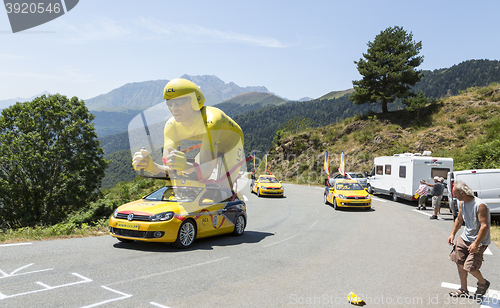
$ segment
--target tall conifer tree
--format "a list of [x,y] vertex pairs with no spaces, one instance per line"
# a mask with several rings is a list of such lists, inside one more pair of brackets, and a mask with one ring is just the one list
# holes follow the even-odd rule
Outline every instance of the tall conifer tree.
[[349,98],[357,105],[368,103],[381,103],[383,113],[388,113],[388,104],[393,102],[398,98],[403,99],[414,96],[410,89],[414,85],[423,78],[423,72],[415,70],[423,61],[423,56],[418,56],[422,46],[421,42],[414,42],[412,34],[407,32],[401,27],[395,26],[386,29],[376,36],[373,42],[368,42],[368,50],[359,61],[354,62],[357,66],[358,71],[363,77],[361,80],[353,81],[355,92]]

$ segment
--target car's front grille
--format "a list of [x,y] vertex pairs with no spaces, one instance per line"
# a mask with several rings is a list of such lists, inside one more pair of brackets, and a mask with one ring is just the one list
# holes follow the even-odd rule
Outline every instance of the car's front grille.
[[116,228],[111,227],[110,230],[114,235],[130,237],[139,238],[154,238],[153,233],[155,232],[144,231],[140,231],[124,229]]
[[367,199],[366,197],[362,197],[358,196],[360,197],[349,196],[345,199]]
[[369,203],[355,203],[345,202],[341,202],[342,205],[351,206],[367,206],[372,204]]
[[[135,215],[134,213],[133,218],[133,220],[140,221],[150,221],[150,216],[140,215]],[[128,215],[130,214],[118,213],[116,217],[117,219],[121,219],[128,220]]]

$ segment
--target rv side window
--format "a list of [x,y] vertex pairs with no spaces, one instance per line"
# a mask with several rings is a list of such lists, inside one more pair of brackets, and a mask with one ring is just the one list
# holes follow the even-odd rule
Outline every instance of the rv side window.
[[387,175],[391,175],[391,165],[385,165],[385,174]]
[[447,179],[447,175],[450,171],[450,169],[448,168],[432,168],[431,171],[431,178],[433,178],[436,176],[441,177],[445,179]]
[[402,178],[406,178],[406,166],[400,166],[399,169],[399,177]]
[[377,165],[376,168],[376,174],[379,175],[383,175],[383,166],[381,165]]

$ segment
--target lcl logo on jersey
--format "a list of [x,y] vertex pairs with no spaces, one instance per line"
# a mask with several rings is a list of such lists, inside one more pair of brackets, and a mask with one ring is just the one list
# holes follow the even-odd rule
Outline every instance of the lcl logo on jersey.
[[36,1],[32,0],[4,0],[5,7],[7,12],[13,33],[19,32],[28,29],[32,28],[57,18],[68,12],[78,4],[79,0],[40,0]]

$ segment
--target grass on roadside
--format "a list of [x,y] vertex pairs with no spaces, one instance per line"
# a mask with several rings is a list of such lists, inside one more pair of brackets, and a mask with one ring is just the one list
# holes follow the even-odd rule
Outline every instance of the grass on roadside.
[[35,240],[45,240],[69,238],[73,238],[94,236],[107,235],[108,223],[108,219],[102,219],[92,225],[84,223],[79,226],[73,223],[57,224],[52,226],[46,227],[39,226],[35,227],[25,227],[14,230],[10,229],[4,230],[0,230],[0,243],[6,244],[9,243],[17,243]]
[[496,245],[496,246],[500,248],[500,221],[496,220],[493,220],[491,224],[491,228],[490,233],[491,239]]

